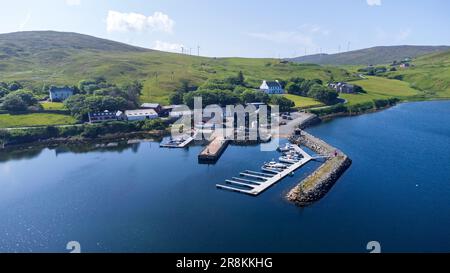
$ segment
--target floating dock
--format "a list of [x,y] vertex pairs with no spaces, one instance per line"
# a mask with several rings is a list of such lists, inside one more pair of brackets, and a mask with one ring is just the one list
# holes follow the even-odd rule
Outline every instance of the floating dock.
[[290,165],[285,169],[277,173],[265,173],[250,171],[245,171],[240,173],[241,177],[247,177],[245,178],[238,178],[234,177],[231,179],[225,181],[227,185],[216,184],[216,187],[220,189],[241,193],[249,195],[256,196],[260,194],[286,177],[290,175],[295,171],[315,158],[312,157],[297,145],[291,145],[294,150],[303,157],[300,161]]
[[198,159],[200,163],[213,163],[217,162],[217,161],[228,146],[230,141],[225,139],[224,138],[220,136],[216,136],[202,151],[198,156]]
[[169,143],[171,142],[166,143],[162,143],[161,142],[160,147],[167,148],[184,148],[190,144],[194,139],[194,137],[187,137],[183,142],[176,144],[178,143]]

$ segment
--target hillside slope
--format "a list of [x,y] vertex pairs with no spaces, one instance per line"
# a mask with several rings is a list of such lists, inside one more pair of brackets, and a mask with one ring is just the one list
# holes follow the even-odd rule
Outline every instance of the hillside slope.
[[187,79],[193,84],[200,84],[209,78],[224,78],[235,74],[242,70],[248,82],[258,87],[262,79],[286,79],[296,76],[310,79],[317,78],[327,81],[332,79],[339,80],[344,80],[350,76],[344,69],[329,67],[322,67],[317,65],[286,63],[273,59],[217,58],[208,58],[162,52],[135,47],[124,44],[75,33],[49,32],[19,32],[21,33],[0,34],[0,81],[7,81],[18,80],[28,87],[40,90],[45,86],[52,84],[60,85],[64,84],[75,85],[81,80],[101,76],[112,82],[121,83],[133,80],[141,80],[144,84],[143,101],[155,101],[163,103],[168,103],[168,95],[179,87],[181,79]]
[[450,50],[450,46],[382,46],[380,47],[376,47],[365,49],[329,55],[330,54],[320,54],[288,59],[291,61],[301,63],[309,63],[325,65],[353,65],[386,64],[391,63],[395,60],[402,60],[406,58],[415,58],[423,55]]
[[427,97],[434,98],[450,98],[450,51],[438,53],[422,56],[413,62],[414,66],[408,69],[402,69],[395,72],[390,72],[387,77],[393,78],[397,78],[410,83],[411,86],[424,92]]

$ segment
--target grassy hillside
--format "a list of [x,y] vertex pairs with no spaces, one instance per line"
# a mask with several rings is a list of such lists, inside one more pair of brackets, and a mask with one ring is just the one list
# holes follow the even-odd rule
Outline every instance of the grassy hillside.
[[31,126],[58,125],[62,125],[75,124],[76,120],[71,116],[58,114],[36,113],[31,114],[23,114],[18,115],[8,114],[0,114],[0,128],[26,127]]
[[323,106],[323,103],[308,97],[305,97],[289,94],[284,95],[284,96],[294,102],[296,108],[309,108]]
[[311,63],[325,65],[353,65],[386,64],[391,63],[395,60],[402,60],[406,58],[415,58],[423,55],[450,50],[450,46],[386,46],[382,47],[376,47],[365,49],[330,55],[326,54],[320,54],[301,57],[290,59],[292,61],[302,63]]
[[395,72],[389,72],[388,77],[401,79],[409,83],[413,87],[422,91],[426,98],[450,98],[450,51],[439,53],[424,56],[419,58],[413,62],[414,67],[406,69],[401,69]]
[[296,76],[309,79],[319,78],[326,82],[332,79],[339,80],[344,80],[350,76],[344,69],[329,67],[323,67],[316,65],[284,63],[274,59],[216,58],[207,58],[168,53],[144,49],[93,37],[74,33],[48,32],[22,32],[0,35],[0,81],[8,81],[17,80],[28,87],[41,90],[51,84],[61,85],[66,84],[75,85],[81,80],[103,75],[108,81],[119,84],[133,80],[141,80],[144,84],[144,93],[141,100],[168,103],[168,95],[178,88],[182,79],[188,79],[193,85],[198,85],[211,78],[222,78],[233,75],[242,70],[249,83],[257,87],[263,79],[286,79]]
[[378,77],[367,77],[369,78],[351,82],[354,84],[361,86],[368,93],[364,94],[341,94],[340,97],[347,100],[350,105],[353,105],[371,101],[375,99],[386,99],[394,97],[398,98],[403,99],[409,98],[420,94],[419,91],[410,87],[409,83],[397,80],[389,79]]

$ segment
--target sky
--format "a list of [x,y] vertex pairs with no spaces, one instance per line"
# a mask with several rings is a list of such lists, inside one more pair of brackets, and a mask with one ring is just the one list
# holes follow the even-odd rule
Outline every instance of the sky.
[[113,40],[147,48],[197,55],[223,57],[291,57],[321,53],[335,53],[382,45],[450,45],[450,0],[309,0],[111,0],[0,0],[0,33],[35,30],[49,30],[75,32]]

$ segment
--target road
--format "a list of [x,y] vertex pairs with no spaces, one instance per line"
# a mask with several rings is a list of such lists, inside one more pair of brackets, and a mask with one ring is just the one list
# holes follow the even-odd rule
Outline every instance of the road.
[[284,125],[280,126],[279,130],[279,134],[274,134],[274,137],[278,137],[287,138],[291,136],[292,134],[299,126],[302,123],[313,116],[315,116],[313,114],[301,112],[293,112],[295,113],[291,113],[291,118],[292,116],[293,120],[283,120],[287,122],[287,125]]

